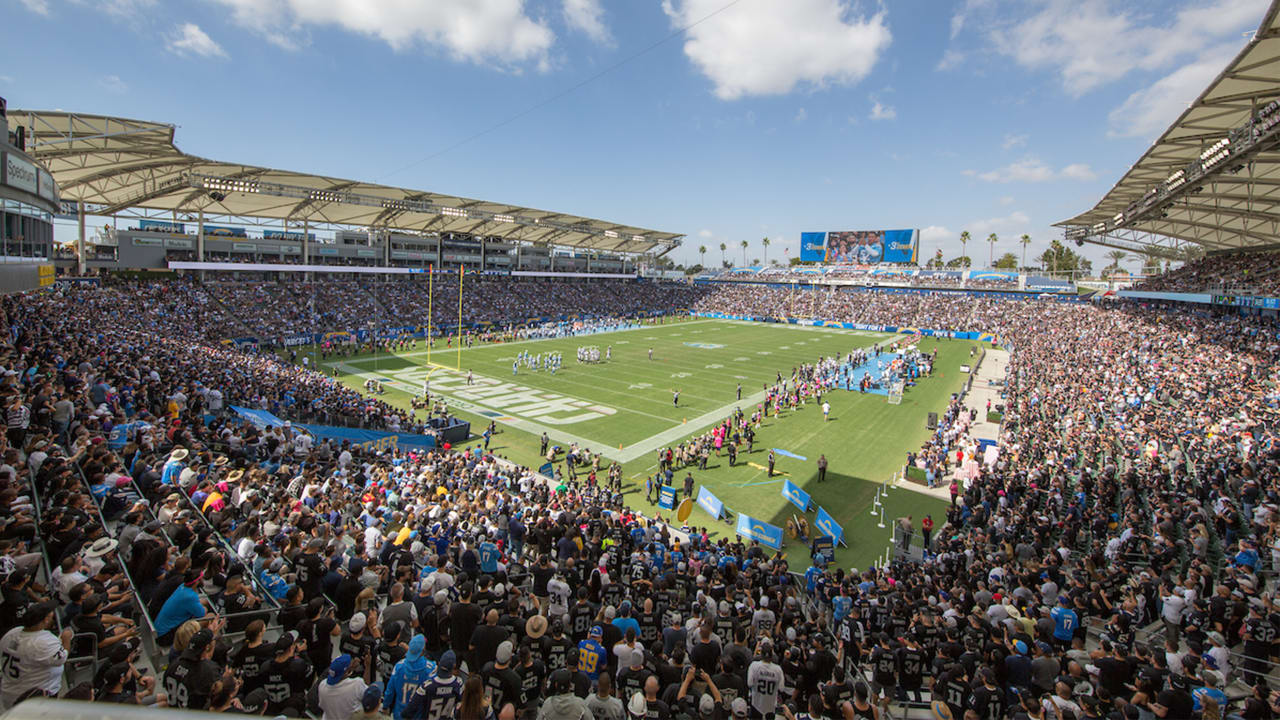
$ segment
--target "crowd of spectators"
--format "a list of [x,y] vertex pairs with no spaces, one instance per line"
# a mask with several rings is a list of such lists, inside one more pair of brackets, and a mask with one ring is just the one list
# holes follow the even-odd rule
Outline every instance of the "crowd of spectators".
[[1273,297],[1280,296],[1280,252],[1247,252],[1211,255],[1161,274],[1146,278],[1135,289],[1149,291],[1176,292],[1226,292],[1233,293],[1243,291],[1258,295]]
[[[178,302],[203,290],[166,284],[113,286],[9,297],[0,306],[0,393],[8,429],[0,443],[1,708],[41,694],[252,714],[406,720],[831,718],[876,720],[917,703],[940,719],[1271,719],[1280,709],[1270,678],[1280,619],[1272,600],[1280,551],[1276,438],[1279,343],[1274,322],[1158,309],[995,299],[943,293],[798,292],[731,286],[699,300],[698,308],[775,317],[805,303],[846,321],[995,332],[1013,352],[1006,387],[1007,424],[996,461],[968,466],[944,526],[916,552],[872,568],[838,567],[688,527],[678,531],[651,520],[638,497],[573,479],[556,487],[479,450],[414,453],[314,442],[288,428],[261,430],[228,419],[224,406],[234,397],[295,398],[280,414],[359,403],[382,414],[400,411],[348,395],[317,375],[204,342],[217,311]],[[943,476],[956,474],[941,457],[974,458],[957,409],[948,409],[940,452],[926,452]],[[110,444],[115,425],[146,420]]]

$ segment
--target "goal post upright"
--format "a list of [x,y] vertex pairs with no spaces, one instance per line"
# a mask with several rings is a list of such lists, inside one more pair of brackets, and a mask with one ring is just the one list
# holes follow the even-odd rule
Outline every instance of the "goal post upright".
[[460,264],[459,268],[458,307],[457,344],[456,363],[455,370],[460,371],[462,343],[463,342],[462,331],[463,286],[463,279],[465,272],[465,266]]
[[431,366],[432,327],[433,280],[434,272],[434,265],[429,263],[428,274],[428,311],[426,341],[427,347],[427,365]]

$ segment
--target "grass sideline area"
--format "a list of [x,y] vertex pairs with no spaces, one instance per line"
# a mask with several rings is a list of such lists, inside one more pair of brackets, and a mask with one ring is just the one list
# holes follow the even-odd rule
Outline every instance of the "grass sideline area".
[[[673,446],[728,416],[738,405],[749,415],[779,371],[786,379],[795,365],[858,348],[900,340],[902,335],[803,326],[683,318],[627,330],[575,337],[480,345],[458,352],[438,341],[428,366],[425,347],[398,353],[372,353],[320,362],[348,385],[362,391],[367,378],[384,381],[384,400],[407,408],[429,376],[432,395],[444,395],[455,414],[471,421],[476,435],[493,419],[499,425],[489,449],[521,465],[540,466],[539,439],[544,429],[561,447],[573,442],[622,462],[630,504],[651,513],[658,510],[644,500],[644,477],[656,471],[658,447]],[[674,474],[677,489],[688,471],[731,509],[782,527],[798,509],[780,495],[785,476],[810,493],[816,507],[807,514],[811,528],[819,504],[843,526],[848,547],[837,552],[839,566],[865,568],[884,553],[895,517],[932,515],[941,526],[946,503],[908,489],[892,489],[884,500],[885,529],[869,512],[882,482],[900,469],[907,452],[919,448],[929,433],[925,425],[928,411],[940,412],[967,377],[958,368],[968,360],[973,341],[922,338],[920,348],[939,351],[933,375],[908,388],[901,405],[889,405],[884,395],[837,390],[825,396],[833,408],[827,423],[816,403],[762,422],[752,454],[740,453],[736,467],[713,455],[706,470],[682,469]],[[564,362],[557,374],[520,367],[513,376],[512,362],[519,352],[561,354]],[[688,522],[719,535],[734,533],[732,524],[715,522],[697,506]],[[576,362],[577,347],[612,349],[612,359],[596,365]],[[806,459],[777,455],[776,470],[786,475],[766,476],[768,448],[783,449]],[[808,566],[808,550],[788,538],[787,550],[795,565]],[[816,460],[824,452],[830,464],[826,483],[818,484]],[[673,405],[673,391],[680,390],[679,406]],[[473,373],[476,385],[466,384],[467,372]],[[742,402],[736,401],[738,383],[742,386]]]

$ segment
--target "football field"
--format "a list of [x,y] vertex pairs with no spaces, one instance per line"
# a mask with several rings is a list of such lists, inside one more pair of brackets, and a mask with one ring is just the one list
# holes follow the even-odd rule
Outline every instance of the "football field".
[[[499,428],[489,449],[526,466],[540,467],[539,438],[545,431],[554,446],[574,444],[622,463],[631,506],[653,513],[644,496],[644,477],[657,471],[657,451],[703,432],[741,407],[748,416],[764,398],[764,387],[802,363],[904,338],[900,335],[827,328],[692,318],[585,336],[482,345],[457,352],[438,340],[429,362],[425,347],[395,354],[379,353],[328,361],[346,383],[360,390],[368,378],[383,381],[386,401],[406,407],[428,381],[432,395],[444,396],[454,413],[471,421],[475,435],[494,420]],[[869,513],[880,484],[902,467],[907,451],[918,449],[927,436],[926,413],[941,412],[966,377],[959,368],[968,361],[972,341],[923,339],[921,349],[939,352],[933,375],[907,388],[901,405],[888,405],[886,395],[835,390],[826,396],[833,409],[827,422],[816,403],[766,419],[758,430],[753,454],[740,453],[735,468],[713,455],[706,470],[680,469],[674,477],[678,489],[688,471],[731,509],[781,527],[801,511],[780,494],[786,478],[805,490],[843,526],[848,548],[837,553],[840,566],[867,567],[886,547],[894,517],[932,513],[940,526],[943,503],[905,489],[893,489],[884,500],[886,529]],[[535,355],[559,351],[564,361],[557,373],[512,366],[521,351]],[[688,523],[723,534],[734,530],[696,506]],[[597,364],[578,363],[577,348],[593,345],[612,358]],[[821,453],[829,460],[827,481],[818,485],[816,461]],[[793,541],[787,548],[795,564],[807,565],[807,554]],[[768,478],[766,460],[770,448],[778,449],[777,472]],[[806,514],[812,528],[815,512]]]

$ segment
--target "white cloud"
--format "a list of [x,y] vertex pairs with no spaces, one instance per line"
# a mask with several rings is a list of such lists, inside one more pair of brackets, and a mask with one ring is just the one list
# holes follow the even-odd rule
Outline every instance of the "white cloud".
[[226,58],[227,54],[219,44],[208,36],[199,26],[193,23],[185,23],[177,27],[167,43],[167,48],[174,53],[182,55],[195,55],[207,58]]
[[875,120],[891,120],[896,118],[896,112],[895,107],[883,105],[880,101],[875,101],[869,115],[870,119]]
[[971,256],[976,242],[985,241],[986,236],[993,232],[1012,230],[1020,231],[1030,224],[1030,219],[1023,211],[1014,211],[1008,215],[977,220],[970,223],[963,228],[971,232],[970,251]]
[[612,37],[603,20],[604,11],[598,0],[563,0],[563,11],[567,24],[571,28],[582,32],[594,41],[601,44],[612,44]]
[[46,16],[50,15],[50,10],[47,0],[21,0],[22,4],[31,12]]
[[1097,175],[1088,164],[1078,163],[1066,166],[1061,172],[1061,176],[1065,178],[1084,181],[1096,179]]
[[988,172],[976,173],[976,177],[984,181],[1004,183],[1015,182],[1042,182],[1054,179],[1054,171],[1035,157],[1027,157],[1008,165]]
[[1006,195],[999,198],[998,199],[999,204],[1005,206],[1011,205],[1015,200],[1013,196]]
[[947,49],[935,67],[936,70],[941,71],[949,70],[959,66],[963,61],[965,57],[964,53],[954,49]]
[[428,3],[417,0],[216,0],[231,9],[233,21],[282,47],[289,48],[306,44],[306,30],[314,26],[335,26],[343,30],[377,38],[398,52],[419,46],[442,49],[456,60],[478,63],[518,64],[531,62],[542,68],[549,66],[548,53],[556,38],[545,22],[531,18],[525,11],[524,0],[434,0]]
[[958,239],[958,233],[952,231],[944,226],[931,225],[920,230],[920,243],[933,245]]
[[115,16],[120,19],[132,21],[137,20],[139,14],[149,11],[156,5],[156,0],[75,0],[75,2]]
[[1029,137],[1028,135],[1024,134],[1019,135],[1009,134],[1005,134],[1002,145],[1003,149],[1008,150],[1017,147],[1025,146]]
[[714,235],[713,231],[709,229],[703,229],[698,232],[699,237],[704,238],[712,238]]
[[993,9],[984,25],[989,28],[987,39],[999,53],[1009,56],[1025,68],[1051,70],[1058,74],[1066,92],[1077,96],[1138,70],[1157,70],[1168,67],[1184,57],[1199,55],[1205,48],[1230,38],[1239,46],[1239,32],[1257,27],[1267,4],[1259,0],[1215,0],[1175,11],[1144,15],[1117,6],[1116,0],[1044,0],[1034,14],[1015,21],[1001,20],[1026,5],[1019,2]]
[[985,172],[965,170],[962,174],[992,183],[1029,183],[1045,182],[1057,179],[1088,180],[1096,179],[1096,175],[1088,164],[1070,164],[1060,171],[1056,171],[1034,156],[1027,156],[1006,166]]
[[798,110],[793,119],[795,123],[800,123],[804,122],[807,118],[807,112],[805,108],[801,106]]
[[1110,113],[1109,120],[1111,126],[1110,135],[1127,137],[1134,136],[1153,138],[1165,130],[1209,84],[1222,70],[1238,50],[1232,43],[1207,50],[1202,56],[1161,78],[1149,86],[1130,95],[1125,102]]
[[684,46],[686,57],[715,84],[714,95],[726,101],[748,96],[787,94],[801,84],[817,87],[855,84],[865,78],[892,41],[884,11],[868,17],[856,12],[852,3],[845,0],[745,0],[726,9],[722,0],[663,0],[663,9],[675,27],[689,27]]
[[118,75],[106,75],[99,80],[99,87],[108,92],[118,94],[122,94],[128,91],[128,85]]

